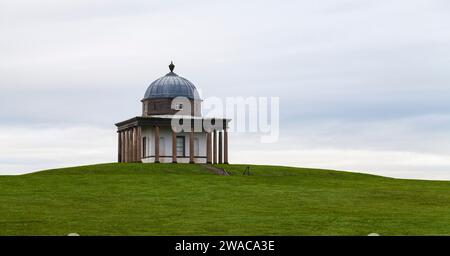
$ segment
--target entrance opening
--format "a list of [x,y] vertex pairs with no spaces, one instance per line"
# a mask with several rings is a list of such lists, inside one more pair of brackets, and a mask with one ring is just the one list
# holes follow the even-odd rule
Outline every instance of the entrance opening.
[[194,155],[195,157],[199,156],[199,140],[196,136],[194,139]]
[[176,146],[177,156],[185,156],[185,137],[183,136],[177,136],[176,139]]
[[146,137],[143,137],[142,144],[142,156],[144,159],[147,155],[147,142]]

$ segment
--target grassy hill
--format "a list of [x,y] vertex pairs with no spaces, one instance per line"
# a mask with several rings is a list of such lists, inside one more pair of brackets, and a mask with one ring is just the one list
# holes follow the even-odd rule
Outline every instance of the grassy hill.
[[84,235],[365,235],[374,232],[384,235],[450,235],[450,182],[405,180],[345,172],[273,166],[250,166],[251,175],[243,177],[242,173],[247,165],[231,165],[223,166],[233,175],[229,176],[215,175],[199,165],[181,164],[119,164],[115,163],[59,169],[18,176],[0,176],[0,235],[64,235],[74,232]]

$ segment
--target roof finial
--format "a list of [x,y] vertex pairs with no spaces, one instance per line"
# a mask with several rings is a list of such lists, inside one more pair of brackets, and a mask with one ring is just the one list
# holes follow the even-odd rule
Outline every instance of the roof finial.
[[169,66],[170,71],[173,72],[175,66],[171,60],[171,64]]

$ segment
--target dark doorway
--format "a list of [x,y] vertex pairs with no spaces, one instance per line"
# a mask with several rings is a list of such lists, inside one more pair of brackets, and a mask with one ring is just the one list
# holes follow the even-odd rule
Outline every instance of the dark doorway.
[[143,156],[141,157],[145,158],[147,155],[147,142],[146,137],[143,137],[142,144],[142,154]]

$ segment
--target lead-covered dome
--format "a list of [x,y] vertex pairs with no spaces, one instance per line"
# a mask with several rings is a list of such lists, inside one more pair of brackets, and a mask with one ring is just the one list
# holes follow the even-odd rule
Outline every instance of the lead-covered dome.
[[195,85],[188,80],[180,76],[173,72],[175,66],[172,62],[169,66],[170,72],[164,76],[159,78],[150,84],[145,93],[143,100],[150,99],[172,98],[181,97],[185,97],[194,100],[200,100],[200,98]]

